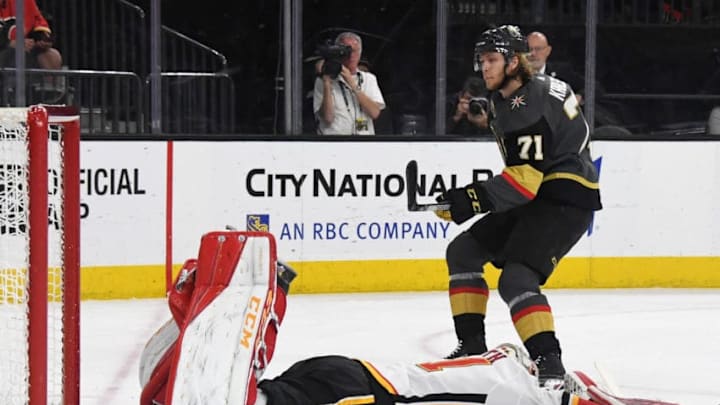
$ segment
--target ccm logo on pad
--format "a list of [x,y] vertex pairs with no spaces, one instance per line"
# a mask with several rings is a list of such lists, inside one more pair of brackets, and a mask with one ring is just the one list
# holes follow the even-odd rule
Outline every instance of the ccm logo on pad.
[[249,349],[251,345],[251,339],[256,329],[257,322],[259,322],[259,314],[262,301],[260,297],[256,296],[252,296],[249,301],[248,306],[248,311],[245,316],[243,324],[242,336],[240,343],[242,346]]

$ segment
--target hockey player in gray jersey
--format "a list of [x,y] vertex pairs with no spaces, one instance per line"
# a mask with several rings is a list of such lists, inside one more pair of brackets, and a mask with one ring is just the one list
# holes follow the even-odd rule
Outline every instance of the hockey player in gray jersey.
[[483,267],[489,261],[502,270],[498,285],[499,294],[509,307],[515,328],[532,358],[538,364],[541,383],[561,381],[565,372],[561,359],[561,348],[555,333],[553,316],[547,298],[540,290],[563,256],[576,244],[591,222],[593,211],[601,209],[598,176],[589,152],[590,131],[571,88],[566,83],[552,77],[534,73],[525,56],[528,49],[525,37],[516,26],[507,25],[484,31],[475,48],[475,68],[481,71],[490,95],[488,119],[505,163],[502,173],[488,180],[449,190],[437,199],[451,204],[449,210],[436,212],[440,217],[460,224],[481,213],[488,213],[449,243],[446,254],[449,276],[450,302],[458,345],[448,359],[481,353],[486,350],[484,323],[488,298],[488,286],[484,278]]

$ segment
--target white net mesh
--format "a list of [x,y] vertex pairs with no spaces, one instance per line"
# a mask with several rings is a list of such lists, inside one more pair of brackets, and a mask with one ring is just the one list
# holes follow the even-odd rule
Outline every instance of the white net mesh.
[[[28,315],[29,308],[28,281],[29,253],[31,243],[29,239],[28,186],[29,175],[27,109],[10,109],[2,108],[0,114],[0,404],[27,404],[29,396]],[[49,202],[48,221],[48,313],[47,320],[48,368],[47,373],[48,403],[62,403],[62,269],[63,224],[62,219],[62,188],[61,127],[52,125],[48,135],[48,198]]]
[[56,404],[62,404],[63,370],[63,292],[63,252],[64,238],[62,177],[64,172],[63,167],[62,149],[63,135],[62,126],[50,124],[49,129],[49,137],[50,141],[48,151],[49,158],[48,163],[49,170],[48,185],[49,218],[48,247],[48,341],[48,390],[49,398],[48,403]]

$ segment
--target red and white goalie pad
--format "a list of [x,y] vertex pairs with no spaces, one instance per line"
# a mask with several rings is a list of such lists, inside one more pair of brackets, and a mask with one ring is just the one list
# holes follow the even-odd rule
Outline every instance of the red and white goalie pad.
[[278,287],[278,267],[275,241],[271,233],[224,231],[208,233],[202,237],[198,260],[189,260],[184,264],[168,297],[173,319],[161,327],[147,344],[141,359],[140,378],[143,389],[140,404],[184,404],[191,403],[214,404],[255,404],[256,384],[273,355],[278,328],[285,314],[287,290]]
[[597,385],[594,380],[584,373],[579,371],[574,371],[567,374],[565,378],[565,387],[566,391],[584,398],[589,399],[590,403],[601,405],[680,405],[674,403],[664,402],[659,400],[655,400],[634,398],[623,398],[612,394]]

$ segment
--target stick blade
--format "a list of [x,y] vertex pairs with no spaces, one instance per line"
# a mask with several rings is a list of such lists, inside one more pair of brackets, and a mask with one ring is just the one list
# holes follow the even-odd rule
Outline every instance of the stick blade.
[[412,160],[407,163],[405,177],[407,201],[407,209],[412,212],[431,211],[447,210],[450,208],[450,204],[442,201],[437,203],[423,204],[418,203],[417,199],[418,195],[418,168],[417,161]]

